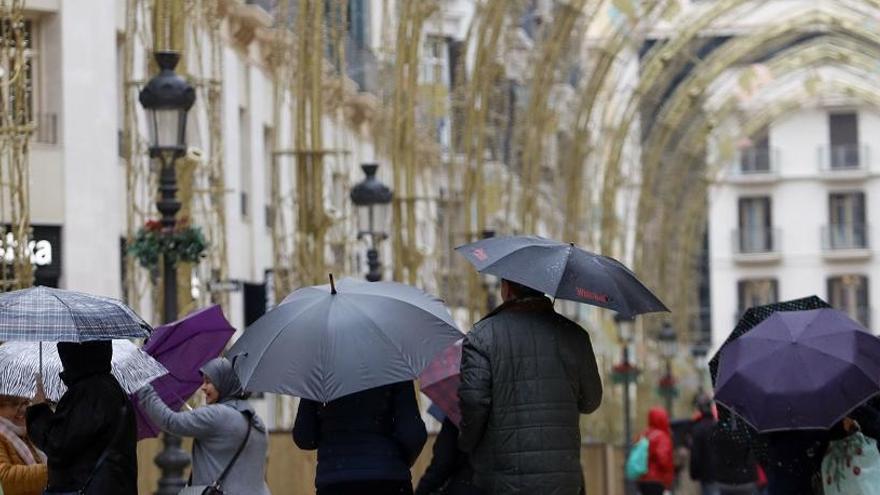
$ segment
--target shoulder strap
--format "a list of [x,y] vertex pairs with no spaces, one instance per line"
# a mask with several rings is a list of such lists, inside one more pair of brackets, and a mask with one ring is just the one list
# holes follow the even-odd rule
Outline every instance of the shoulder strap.
[[118,439],[121,432],[123,430],[128,409],[128,401],[126,400],[120,409],[120,415],[118,424],[110,441],[102,452],[90,474],[82,488],[80,489],[80,493],[84,493],[93,480],[96,474],[105,462],[109,455],[111,449]]
[[251,430],[253,427],[253,419],[250,412],[242,412],[242,414],[245,418],[248,424],[248,426],[244,440],[242,441],[233,457],[213,485],[216,487],[222,486],[223,481],[239,457],[248,442]]

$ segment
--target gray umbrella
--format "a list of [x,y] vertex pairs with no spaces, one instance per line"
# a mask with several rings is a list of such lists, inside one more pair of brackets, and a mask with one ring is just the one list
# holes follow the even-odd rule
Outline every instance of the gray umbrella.
[[[43,361],[42,368],[45,394],[51,400],[57,402],[67,389],[59,375],[63,368],[55,343],[48,344],[33,342],[8,342],[0,345],[0,395],[7,395],[30,398],[34,396],[37,376],[40,370],[40,347],[42,346]],[[168,374],[165,367],[130,341],[124,340],[112,340],[113,352],[110,371],[125,391],[131,394],[158,377]]]
[[31,288],[0,294],[0,341],[58,341],[79,342],[95,340],[108,340],[126,338],[147,338],[153,330],[143,319],[121,301],[106,297],[40,286]]
[[669,311],[667,307],[623,264],[612,258],[583,250],[571,244],[533,236],[510,236],[485,239],[455,248],[458,252],[465,256],[480,272],[495,275],[540,291],[553,297],[584,303],[610,309],[629,317],[645,313]]
[[352,279],[344,279],[334,287],[330,285],[303,288],[292,293],[279,305],[248,328],[227,354],[235,359],[235,367],[245,389],[250,391],[280,393],[326,402],[349,394],[387,384],[415,379],[437,354],[462,337],[443,302],[411,286],[388,282],[363,282]]

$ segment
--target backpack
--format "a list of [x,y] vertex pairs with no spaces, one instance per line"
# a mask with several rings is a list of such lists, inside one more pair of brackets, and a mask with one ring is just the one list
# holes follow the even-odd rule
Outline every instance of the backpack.
[[625,465],[626,477],[629,480],[638,480],[648,472],[649,452],[649,440],[645,437],[643,437],[635,443],[630,452]]
[[875,440],[865,436],[860,432],[856,432],[848,437],[830,442],[823,458],[821,472],[824,495],[880,495],[880,453]]

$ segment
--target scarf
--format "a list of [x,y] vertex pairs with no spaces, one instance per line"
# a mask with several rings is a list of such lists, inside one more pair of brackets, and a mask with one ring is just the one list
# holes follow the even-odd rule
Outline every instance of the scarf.
[[[20,457],[26,465],[43,464],[47,463],[47,458],[45,454],[35,447],[31,450],[28,445],[23,439],[26,434],[25,428],[16,425],[6,418],[0,417],[0,435],[13,446]],[[35,452],[39,460],[35,459],[34,452]]]
[[249,394],[243,390],[239,379],[234,370],[233,363],[224,357],[218,357],[205,364],[200,370],[203,375],[208,376],[219,394],[217,403],[230,407],[242,413],[249,413],[254,419],[254,428],[265,433],[265,425],[260,421],[251,405],[247,399]]

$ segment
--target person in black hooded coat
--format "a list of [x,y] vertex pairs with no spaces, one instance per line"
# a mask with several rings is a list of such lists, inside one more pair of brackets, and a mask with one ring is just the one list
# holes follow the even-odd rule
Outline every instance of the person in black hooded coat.
[[[48,460],[48,484],[46,492],[75,492],[82,489],[85,494],[137,495],[136,423],[135,414],[128,397],[111,373],[112,346],[110,341],[93,341],[82,343],[58,343],[57,347],[64,371],[60,375],[68,390],[61,398],[54,412],[40,397],[42,391],[38,390],[37,403],[27,410],[27,431],[34,444],[46,453]],[[109,444],[108,455],[99,468],[95,469],[99,459]]]
[[445,418],[440,431],[435,440],[432,460],[419,482],[414,495],[484,495],[483,491],[473,484],[473,470],[470,465],[468,455],[458,448],[459,429],[451,419]]

